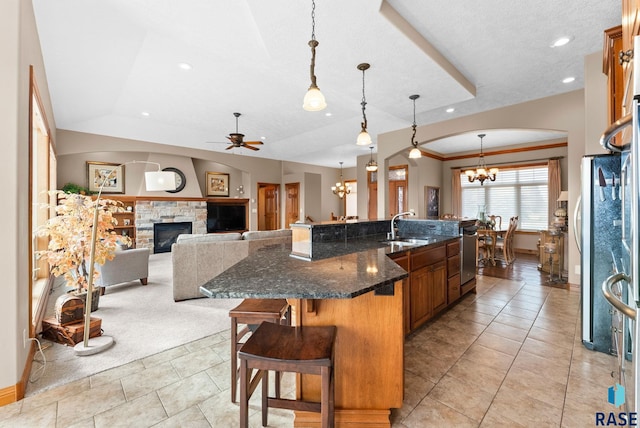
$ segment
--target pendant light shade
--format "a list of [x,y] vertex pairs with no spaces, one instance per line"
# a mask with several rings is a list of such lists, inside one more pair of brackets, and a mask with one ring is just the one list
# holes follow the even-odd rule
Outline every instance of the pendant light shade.
[[366,63],[362,63],[357,66],[358,70],[362,70],[362,99],[361,103],[363,120],[361,123],[361,132],[358,134],[356,142],[357,145],[372,145],[372,140],[370,136],[367,131],[367,121],[365,111],[366,102],[365,93],[365,71],[370,68],[370,64]]
[[311,49],[312,55],[310,67],[310,72],[311,84],[307,92],[304,97],[303,104],[303,109],[310,111],[320,111],[327,107],[324,95],[320,91],[316,83],[315,68],[316,47],[320,44],[315,38],[315,1],[312,0],[312,32],[311,39],[308,43]]
[[377,171],[378,167],[378,166],[377,162],[373,159],[373,146],[370,147],[371,153],[370,161],[366,164],[366,170],[370,172],[372,172]]
[[416,130],[417,124],[416,126],[415,109],[415,102],[421,95],[412,95],[409,97],[413,102],[413,118],[412,131],[411,144],[413,147],[409,154],[409,158],[413,159],[422,158],[422,153],[418,148],[418,144],[415,138],[416,134]]
[[474,170],[466,170],[465,173],[470,183],[478,180],[482,186],[484,181],[488,179],[491,181],[495,181],[498,172],[499,172],[498,168],[487,168],[484,160],[483,149],[483,139],[487,134],[478,134],[480,141],[481,150],[480,151],[478,167]]

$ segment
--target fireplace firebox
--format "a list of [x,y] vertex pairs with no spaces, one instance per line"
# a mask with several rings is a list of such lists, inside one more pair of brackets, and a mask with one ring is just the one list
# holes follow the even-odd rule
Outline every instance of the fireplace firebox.
[[153,252],[156,253],[170,252],[172,245],[180,234],[188,234],[192,233],[192,222],[174,222],[172,223],[154,223],[154,241]]

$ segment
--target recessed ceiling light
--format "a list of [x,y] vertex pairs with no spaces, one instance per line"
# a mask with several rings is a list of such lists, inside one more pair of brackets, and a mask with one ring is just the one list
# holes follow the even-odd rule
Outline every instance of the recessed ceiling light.
[[446,111],[447,113],[451,113],[455,111],[455,108],[451,107],[449,108],[447,108]]
[[325,115],[327,117],[331,117],[332,115],[332,113],[330,112],[326,112]]
[[260,139],[262,140],[266,140],[266,137],[265,136],[261,136]]
[[191,70],[192,68],[192,66],[190,64],[186,63],[180,63],[178,64],[179,68],[180,68],[184,70]]
[[148,112],[145,111],[141,112],[141,115],[145,117],[149,117],[150,115],[150,113]]
[[562,80],[563,83],[570,83],[575,81],[575,77],[567,77]]
[[572,37],[564,36],[557,39],[552,43],[550,47],[554,48],[563,46],[569,43],[572,39]]

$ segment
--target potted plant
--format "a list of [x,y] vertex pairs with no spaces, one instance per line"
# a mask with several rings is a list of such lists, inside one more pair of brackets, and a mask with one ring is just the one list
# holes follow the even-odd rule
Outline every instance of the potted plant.
[[[81,297],[87,292],[89,273],[89,265],[93,224],[96,207],[96,202],[92,197],[79,194],[71,194],[60,191],[52,191],[51,194],[57,197],[58,203],[55,207],[56,216],[52,217],[38,229],[38,236],[46,236],[50,238],[47,250],[38,251],[38,256],[46,259],[51,268],[51,272],[56,276],[64,276],[67,285],[73,287],[73,292]],[[114,258],[117,245],[130,245],[130,238],[116,234],[113,228],[118,223],[112,213],[124,210],[122,202],[106,199],[100,199],[98,203],[98,224],[96,233],[95,262],[101,265]],[[92,311],[97,309],[99,287],[98,292],[92,295],[92,301],[97,304],[92,306]],[[100,273],[94,269],[93,284],[97,279]]]

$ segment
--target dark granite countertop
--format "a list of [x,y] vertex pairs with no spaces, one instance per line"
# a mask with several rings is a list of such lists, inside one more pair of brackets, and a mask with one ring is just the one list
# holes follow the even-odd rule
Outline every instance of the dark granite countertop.
[[[368,236],[370,237],[322,243],[317,251],[325,256],[316,260],[316,244],[314,244],[314,259],[309,261],[291,257],[289,251],[280,249],[267,249],[261,250],[247,257],[200,287],[200,291],[209,298],[295,298],[312,299],[353,298],[371,291],[386,293],[395,282],[408,276],[407,272],[387,256],[421,247],[400,248],[385,244],[382,236]],[[448,236],[436,236],[431,246],[458,238]]]

